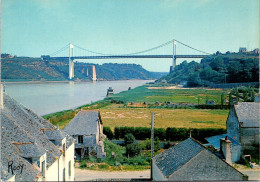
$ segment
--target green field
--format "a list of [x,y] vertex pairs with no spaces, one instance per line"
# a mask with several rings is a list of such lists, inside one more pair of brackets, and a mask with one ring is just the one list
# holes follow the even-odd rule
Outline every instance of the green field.
[[131,90],[122,92],[118,94],[113,95],[111,98],[112,99],[118,100],[126,102],[146,102],[150,103],[159,102],[166,102],[168,101],[176,103],[191,103],[198,104],[198,99],[200,104],[205,104],[207,98],[209,100],[214,100],[216,104],[220,104],[221,102],[221,95],[223,91],[226,99],[227,95],[227,91],[224,91],[220,89],[205,89],[201,88],[191,89],[190,88],[184,89],[153,89],[151,88],[156,88],[156,85],[144,85]]

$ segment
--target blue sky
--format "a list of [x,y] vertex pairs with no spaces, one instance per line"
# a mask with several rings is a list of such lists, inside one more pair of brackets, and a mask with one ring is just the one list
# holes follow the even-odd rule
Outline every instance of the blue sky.
[[[38,57],[44,54],[50,54],[70,43],[98,52],[116,54],[120,54],[144,50],[158,45],[168,41],[174,38],[191,46],[210,53],[232,51],[238,51],[239,47],[246,47],[251,50],[259,46],[259,0],[198,0],[21,0],[2,0],[1,23],[1,52],[11,53],[18,56],[27,56]],[[169,71],[172,60],[168,59],[162,60],[135,60],[87,60],[90,62],[101,64],[105,62],[124,62],[140,64],[145,68],[151,71]],[[177,52],[191,54],[193,52],[177,44]],[[171,45],[153,53],[160,53],[171,54]],[[178,60],[178,64],[183,60]]]

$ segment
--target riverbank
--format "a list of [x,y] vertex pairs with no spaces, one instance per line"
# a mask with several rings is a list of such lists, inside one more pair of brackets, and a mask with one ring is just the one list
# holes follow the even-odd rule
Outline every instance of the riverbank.
[[[3,84],[30,84],[37,83],[35,84],[40,83],[94,83],[98,82],[115,81],[139,81],[143,79],[123,79],[121,80],[99,80],[95,81],[85,80],[68,80],[52,81],[43,80],[35,81],[36,80],[32,81],[1,81],[0,83]],[[147,80],[152,82],[156,80]]]
[[225,91],[223,97],[223,90],[220,89],[216,90],[208,90],[200,88],[192,89],[187,88],[185,89],[169,89],[165,88],[157,89],[149,89],[152,87],[158,88],[158,84],[147,84],[130,90],[121,92],[113,95],[109,98],[105,98],[102,100],[89,104],[83,105],[73,110],[63,111],[43,116],[55,125],[59,124],[62,129],[75,115],[80,110],[100,109],[102,119],[104,127],[110,127],[112,130],[116,127],[150,127],[151,118],[150,113],[155,111],[156,123],[156,127],[161,128],[175,127],[178,128],[225,128],[225,123],[229,110],[224,108],[222,109],[196,109],[194,105],[199,104],[204,104],[208,100],[214,100],[215,104],[221,104],[221,97],[227,98],[227,92]]

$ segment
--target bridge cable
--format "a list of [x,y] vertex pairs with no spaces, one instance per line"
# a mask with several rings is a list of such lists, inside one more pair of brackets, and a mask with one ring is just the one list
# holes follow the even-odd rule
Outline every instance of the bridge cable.
[[197,51],[202,53],[210,55],[210,53],[205,52],[192,47],[185,44],[177,40],[174,40],[177,42],[185,46]]
[[67,45],[56,51],[49,55],[52,56],[57,55],[59,53],[67,49],[70,44],[67,44]]

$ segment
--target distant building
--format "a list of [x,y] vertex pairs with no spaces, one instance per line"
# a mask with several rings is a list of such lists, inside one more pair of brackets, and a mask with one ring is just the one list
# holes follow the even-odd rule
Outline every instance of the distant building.
[[[114,94],[112,86],[111,88],[110,86],[107,90],[107,95],[105,96],[109,97],[113,94]],[[129,87],[130,89],[131,91],[131,87]]]
[[180,85],[185,86],[187,86],[188,81],[180,81]]
[[29,109],[21,105],[4,93],[3,97],[4,99],[3,105],[1,105],[1,181],[74,181],[74,141],[72,137],[57,128],[50,123],[39,116]]
[[1,54],[1,58],[12,58],[14,57],[10,54],[5,53]]
[[257,48],[253,50],[253,53],[258,54],[259,54],[259,48]]
[[90,156],[90,155],[94,156],[98,158],[103,158],[107,155],[106,154],[104,150],[104,142],[105,136],[103,133],[103,127],[102,122],[99,111],[97,110],[82,110],[75,116],[63,130],[71,136],[76,140],[75,149],[76,158],[79,160],[85,157],[86,156]]
[[211,100],[208,100],[206,103],[206,105],[215,105],[215,101]]
[[247,52],[247,49],[244,47],[240,47],[239,50],[240,54],[241,53]]
[[210,151],[204,146],[192,138],[189,138],[184,141],[157,155],[153,158],[152,165],[152,174],[153,180],[158,181],[182,181],[205,180],[246,180],[249,178],[247,176],[238,171],[230,165],[218,157]]
[[227,137],[231,147],[230,151],[231,155],[231,162],[235,162],[239,161],[242,155],[248,155],[247,151],[251,151],[259,153],[259,125],[260,127],[259,118],[260,120],[259,111],[259,103],[249,102],[242,102],[235,105],[231,108],[226,122],[227,130],[227,134],[224,134],[206,138],[207,141],[223,153],[225,158],[226,149],[222,147],[220,143],[223,142],[223,138]]
[[166,84],[167,82],[168,81],[164,79],[160,81],[162,82],[160,83]]

